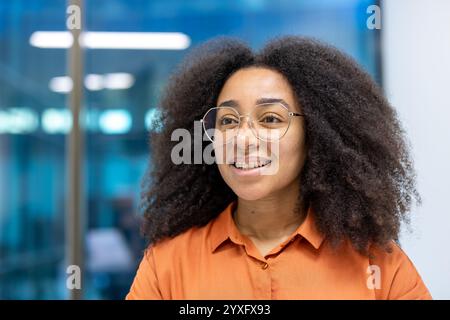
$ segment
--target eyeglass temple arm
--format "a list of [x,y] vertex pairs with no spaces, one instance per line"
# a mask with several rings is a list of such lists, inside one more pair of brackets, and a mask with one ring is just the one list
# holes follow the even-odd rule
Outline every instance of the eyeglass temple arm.
[[288,113],[292,116],[305,116],[305,114],[302,114],[294,112],[290,112]]

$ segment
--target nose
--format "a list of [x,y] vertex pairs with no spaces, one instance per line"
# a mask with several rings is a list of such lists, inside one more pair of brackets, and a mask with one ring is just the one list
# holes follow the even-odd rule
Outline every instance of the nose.
[[[240,128],[252,129],[252,120],[250,116],[248,115],[244,115],[239,117],[241,118],[240,122]],[[245,118],[247,119],[246,121],[244,120]]]
[[[256,145],[256,142],[257,138],[256,138],[252,124],[252,120],[250,116],[246,115],[242,116],[241,115],[240,125],[237,132],[236,136],[238,147],[243,147],[247,148],[249,146]],[[243,118],[247,118],[246,120]]]

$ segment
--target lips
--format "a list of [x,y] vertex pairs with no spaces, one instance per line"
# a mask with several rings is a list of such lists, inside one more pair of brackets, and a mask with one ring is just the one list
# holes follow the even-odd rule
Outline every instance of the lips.
[[271,160],[265,159],[260,159],[256,161],[246,161],[248,162],[242,161],[237,161],[231,164],[234,166],[234,167],[240,170],[249,170],[257,168],[261,168],[266,166],[270,164],[271,162]]
[[272,160],[268,158],[264,157],[254,156],[240,157],[238,156],[228,162],[234,173],[239,176],[248,176],[261,175],[263,170],[271,164]]

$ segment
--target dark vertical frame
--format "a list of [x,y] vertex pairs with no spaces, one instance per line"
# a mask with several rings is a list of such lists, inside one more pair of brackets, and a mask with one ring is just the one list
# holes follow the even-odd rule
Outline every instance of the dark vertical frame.
[[[83,179],[84,175],[83,166],[84,144],[82,122],[80,118],[82,114],[83,72],[83,58],[82,49],[80,45],[79,38],[83,28],[83,20],[79,29],[75,29],[69,30],[73,37],[73,43],[68,52],[68,74],[71,78],[73,83],[72,91],[68,97],[68,107],[70,108],[72,116],[72,128],[67,136],[66,147],[66,159],[67,163],[66,170],[67,183],[66,204],[66,246],[67,266],[74,265],[80,267],[82,277],[84,268],[83,253],[84,218],[85,212],[83,194]],[[76,300],[83,298],[83,289],[84,283],[81,278],[81,289],[69,289],[69,298]],[[77,5],[80,9],[82,21],[84,16],[83,7],[83,0],[68,0],[67,5]]]
[[384,84],[383,79],[384,76],[383,71],[383,57],[382,55],[383,51],[382,36],[383,38],[382,32],[384,31],[382,31],[384,27],[383,4],[381,0],[376,0],[374,4],[376,4],[379,8],[380,6],[381,16],[381,29],[379,30],[375,30],[375,39],[376,45],[375,60],[377,68],[377,75],[378,79],[377,80],[379,85],[383,88],[384,88]]

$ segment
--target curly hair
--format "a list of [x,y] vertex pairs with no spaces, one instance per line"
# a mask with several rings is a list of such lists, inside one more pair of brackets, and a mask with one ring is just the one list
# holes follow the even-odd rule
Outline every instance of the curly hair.
[[170,78],[161,100],[161,132],[150,132],[150,144],[152,155],[151,168],[144,178],[141,207],[144,214],[143,232],[150,245],[167,237],[171,238],[190,228],[204,226],[224,210],[227,205],[238,198],[222,179],[216,164],[174,164],[171,160],[171,149],[177,142],[171,141],[171,133],[178,128],[184,128],[194,134],[194,121],[200,119],[210,106],[214,106],[224,82],[237,70],[254,66],[259,66],[278,71],[288,80],[305,114],[305,136],[307,148],[307,155],[300,179],[300,198],[314,209],[317,229],[324,234],[334,247],[347,239],[359,253],[368,254],[369,245],[375,244],[390,252],[390,241],[398,242],[401,222],[409,222],[408,216],[413,198],[420,204],[421,198],[416,188],[416,177],[409,151],[410,147],[396,113],[384,96],[381,89],[374,81],[353,59],[331,46],[314,39],[294,36],[286,36],[271,40],[263,49],[256,53],[240,40],[227,37],[219,37],[204,43],[191,52]]

